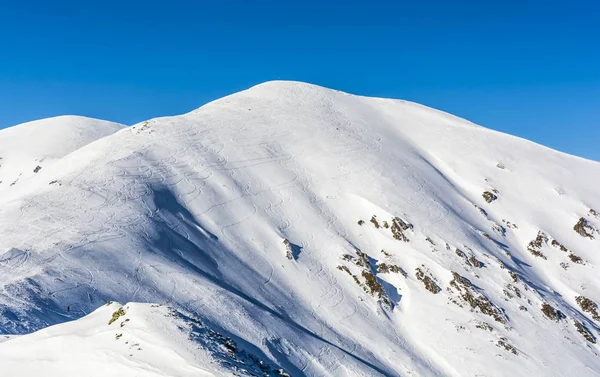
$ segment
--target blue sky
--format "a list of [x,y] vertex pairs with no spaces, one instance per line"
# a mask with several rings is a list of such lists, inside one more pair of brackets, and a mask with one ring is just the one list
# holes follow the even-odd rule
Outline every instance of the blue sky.
[[463,1],[253,0],[89,1],[0,0],[0,128],[30,120],[62,114],[78,114],[131,124],[152,117],[185,113],[207,102],[267,80],[282,79],[305,81],[357,94],[407,99],[442,109],[482,125],[533,140],[566,152],[600,161],[600,6],[597,1]]

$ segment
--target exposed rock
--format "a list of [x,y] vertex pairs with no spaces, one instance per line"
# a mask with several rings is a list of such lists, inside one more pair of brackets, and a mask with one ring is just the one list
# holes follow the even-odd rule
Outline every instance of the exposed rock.
[[479,321],[476,326],[476,328],[477,328],[488,331],[493,331],[493,327],[489,324],[488,323]]
[[370,220],[370,221],[375,227],[375,228],[379,229],[380,227],[380,226],[377,220],[375,215],[374,214]]
[[352,275],[351,271],[349,270],[347,266],[342,265],[338,265],[337,268],[338,270],[343,271],[349,274],[350,275]]
[[581,217],[577,223],[575,225],[573,229],[579,234],[583,237],[588,237],[586,238],[594,239],[593,235],[596,230],[585,218]]
[[589,329],[587,329],[584,324],[576,321],[575,322],[574,324],[577,329],[577,330],[587,341],[592,343],[594,344],[596,343],[596,339]]
[[497,346],[503,348],[508,351],[514,354],[514,355],[518,355],[518,353],[515,347],[508,343],[508,342],[507,338],[504,337],[497,341]]
[[585,264],[584,263],[583,259],[576,255],[572,253],[568,256],[573,263],[581,264]]
[[284,239],[283,242],[286,252],[286,258],[290,260],[292,260],[294,259],[293,250],[291,242],[287,239]]
[[475,256],[471,256],[468,260],[470,265],[476,268],[481,268],[483,265],[483,263],[478,260]]
[[507,284],[506,287],[508,289],[503,292],[508,296],[510,296],[510,293],[509,295],[508,291],[512,292],[519,298],[523,297],[522,296],[521,291],[516,287],[510,284]]
[[485,191],[482,195],[485,200],[487,203],[491,203],[496,200],[498,199],[497,195],[489,191]]
[[547,242],[547,237],[544,232],[540,231],[539,231],[537,236],[536,239],[530,242],[527,247],[527,250],[531,252],[534,256],[542,258],[546,261],[547,258],[541,251],[543,244]]
[[441,289],[430,276],[426,275],[420,268],[416,268],[416,278],[422,282],[427,290],[434,294],[440,293]]
[[547,303],[544,303],[541,309],[544,314],[549,318],[556,321],[559,321],[565,317],[564,314]]
[[378,273],[400,273],[404,276],[406,277],[407,275],[405,271],[403,269],[396,265],[392,264],[381,263],[377,265],[378,269]]
[[598,312],[598,305],[592,300],[584,296],[577,296],[576,299],[577,304],[579,305],[584,312],[589,313],[591,314],[593,319],[600,322],[600,315]]
[[120,308],[112,314],[112,318],[109,320],[108,325],[110,325],[116,321],[122,316],[126,315],[126,314],[122,307]]
[[405,242],[409,242],[409,240],[404,233],[406,231],[413,228],[412,224],[405,222],[401,219],[398,217],[396,217],[392,219],[391,231],[393,236],[393,237],[397,240]]
[[500,309],[495,306],[486,296],[478,292],[469,279],[466,278],[455,272],[453,272],[453,279],[450,283],[450,286],[454,287],[458,292],[461,298],[466,302],[474,309],[478,308],[481,313],[492,317],[496,321],[505,324],[506,320]]
[[365,270],[363,270],[362,275],[365,280],[366,291],[372,295],[380,299],[389,306],[390,304],[389,300],[386,296],[382,285],[377,280],[377,279],[373,273]]
[[556,240],[552,240],[551,244],[553,244],[551,245],[560,249],[560,250],[564,252],[568,252],[568,249],[563,245],[557,241]]
[[357,249],[356,252],[358,256],[358,258],[355,262],[356,265],[360,267],[369,268],[370,270],[370,266],[369,259],[368,255],[360,250]]
[[[391,301],[389,299],[386,294],[382,284],[378,281],[374,271],[372,269],[369,257],[367,254],[357,249],[357,258],[355,258],[346,253],[343,257],[344,260],[351,261],[357,266],[362,268],[361,275],[364,279],[364,283],[360,280],[358,276],[353,274],[348,267],[341,265],[337,267],[338,270],[343,271],[350,275],[354,280],[356,284],[360,286],[367,293],[375,297],[388,309],[392,307]],[[381,263],[378,267],[379,270],[383,269],[386,272],[400,272],[401,270],[398,266]]]
[[511,222],[504,219],[502,221],[505,225],[506,223],[506,227],[510,229],[518,229],[518,226],[515,224]]

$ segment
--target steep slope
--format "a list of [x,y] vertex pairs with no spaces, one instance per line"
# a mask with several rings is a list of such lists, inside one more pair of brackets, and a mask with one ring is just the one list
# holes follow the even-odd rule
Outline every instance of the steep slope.
[[56,162],[29,192],[0,206],[0,244],[1,328],[7,333],[22,333],[83,315],[109,300],[165,303],[200,317],[221,333],[294,376],[504,376],[597,376],[600,360],[595,342],[600,324],[595,303],[600,302],[600,286],[595,268],[600,262],[599,208],[600,164],[560,153],[530,142],[483,128],[450,115],[409,102],[355,96],[302,83],[270,82],[219,100],[185,115],[150,120],[81,148]]
[[0,190],[17,184],[52,164],[57,160],[82,147],[98,139],[112,134],[126,126],[120,124],[78,116],[60,116],[26,123],[5,129],[0,130]]

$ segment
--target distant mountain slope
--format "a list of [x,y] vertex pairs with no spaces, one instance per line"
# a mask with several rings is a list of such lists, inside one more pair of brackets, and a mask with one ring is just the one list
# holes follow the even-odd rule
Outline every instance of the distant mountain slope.
[[82,147],[96,140],[112,134],[126,126],[120,124],[78,116],[60,116],[30,122],[0,130],[0,190],[14,184],[40,171],[57,160]]
[[269,82],[208,104],[188,114],[149,120],[80,148],[55,163],[0,206],[0,329],[7,333],[23,333],[85,315],[108,300],[162,303],[199,317],[212,328],[294,376],[598,376],[600,362],[598,345],[600,285],[597,269],[600,264],[600,163],[560,153],[528,141],[492,131],[442,112],[405,101],[361,97],[297,82]]

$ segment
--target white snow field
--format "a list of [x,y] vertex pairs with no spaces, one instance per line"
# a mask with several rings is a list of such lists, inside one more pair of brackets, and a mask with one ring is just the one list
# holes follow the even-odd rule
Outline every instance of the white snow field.
[[0,190],[11,185],[15,185],[20,181],[24,180],[52,164],[59,159],[84,146],[96,140],[109,135],[125,127],[121,124],[77,116],[60,116],[51,118],[30,122],[6,129],[0,130]]
[[[11,186],[0,184],[0,333],[12,335],[0,344],[1,376],[110,376],[264,375],[321,376],[600,376],[600,308],[600,163],[567,155],[519,138],[489,130],[443,112],[405,101],[361,97],[298,82],[269,82],[213,102],[185,115],[153,119],[116,132],[122,126],[83,122],[80,141],[74,142],[70,132],[54,133],[47,155],[53,163]],[[11,141],[24,125],[0,131],[0,157],[5,157],[4,145],[21,146],[21,142],[47,146],[42,131]],[[119,305],[102,306],[109,301],[127,302],[124,317],[108,325]]]

